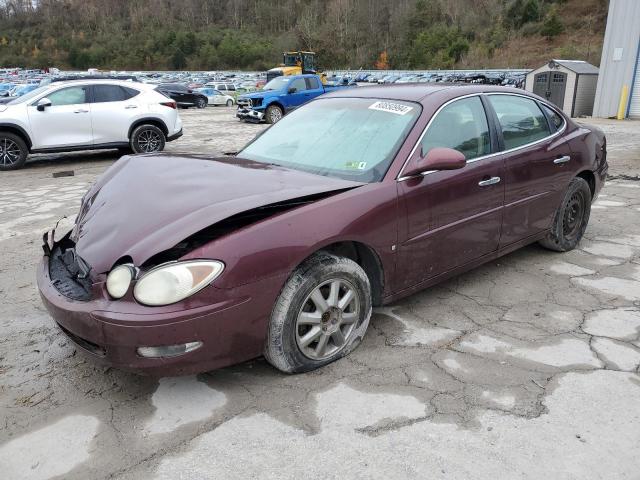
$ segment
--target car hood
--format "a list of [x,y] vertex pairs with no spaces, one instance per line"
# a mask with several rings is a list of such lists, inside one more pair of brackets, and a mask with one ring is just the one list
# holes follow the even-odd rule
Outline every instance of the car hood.
[[268,97],[271,96],[277,96],[282,94],[285,92],[278,90],[261,90],[261,91],[242,94],[239,98],[243,99],[262,98]]
[[105,172],[83,198],[82,204],[72,235],[78,255],[90,265],[94,273],[108,272],[121,257],[129,256],[137,267],[156,254],[173,247],[189,236],[230,216],[263,206],[307,196],[357,187],[360,183],[322,176],[232,157],[213,158],[196,156],[174,156],[166,154],[124,156]]

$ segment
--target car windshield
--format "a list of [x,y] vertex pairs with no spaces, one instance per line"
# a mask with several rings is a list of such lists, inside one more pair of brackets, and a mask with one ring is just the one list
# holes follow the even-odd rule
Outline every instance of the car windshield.
[[289,83],[290,79],[286,77],[281,76],[273,79],[266,84],[263,88],[263,90],[280,90],[282,89]]
[[47,86],[42,86],[31,91],[21,96],[16,98],[8,103],[8,105],[18,104],[22,103],[27,102],[36,97],[51,88],[48,84]]
[[421,108],[419,104],[404,101],[357,98],[328,98],[314,101],[294,111],[275,124],[241,151],[237,157],[260,162],[268,163],[321,175],[362,182],[373,182],[380,181],[419,115]]

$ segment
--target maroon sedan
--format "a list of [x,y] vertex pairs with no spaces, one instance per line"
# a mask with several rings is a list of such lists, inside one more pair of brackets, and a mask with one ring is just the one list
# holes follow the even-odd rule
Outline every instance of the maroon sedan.
[[114,164],[85,195],[74,229],[56,241],[52,231],[45,235],[45,254],[37,276],[43,302],[61,329],[89,354],[119,368],[162,374],[205,371],[264,355],[275,367],[286,372],[304,372],[323,366],[351,352],[365,335],[373,306],[386,304],[535,241],[557,252],[573,249],[584,235],[592,202],[601,188],[607,172],[605,138],[600,130],[575,123],[550,103],[519,90],[485,86],[419,85],[342,89],[303,106],[261,134],[234,157],[213,158],[194,156],[148,155],[124,157]]

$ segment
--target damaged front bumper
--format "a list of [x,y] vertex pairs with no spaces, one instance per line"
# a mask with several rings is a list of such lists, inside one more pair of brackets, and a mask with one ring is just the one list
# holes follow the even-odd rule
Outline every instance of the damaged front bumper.
[[236,117],[242,120],[246,121],[261,122],[264,118],[264,112],[256,110],[249,106],[239,106],[236,113]]
[[[37,284],[43,303],[63,333],[85,353],[100,363],[126,370],[159,376],[197,373],[226,366],[260,356],[263,349],[273,298],[273,278],[258,285],[253,284],[230,289],[221,289],[210,285],[195,296],[178,303],[161,307],[147,307],[136,302],[131,293],[118,300],[111,299],[105,289],[105,274],[92,278],[88,296],[75,298],[68,285],[74,273],[72,268],[63,276],[60,272],[60,258],[72,259],[68,253],[72,248],[64,249],[61,243],[70,241],[67,234],[59,243],[45,238],[45,254],[37,270]],[[139,354],[141,348],[172,346],[199,343],[202,347],[177,356],[145,357]]]

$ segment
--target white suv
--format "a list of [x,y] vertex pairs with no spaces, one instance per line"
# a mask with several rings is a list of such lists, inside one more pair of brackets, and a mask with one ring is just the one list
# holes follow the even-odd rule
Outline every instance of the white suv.
[[24,166],[28,153],[41,153],[99,149],[130,149],[137,154],[162,151],[166,143],[182,136],[182,122],[178,114],[176,102],[154,90],[155,86],[127,81],[109,80],[74,80],[50,83],[0,106],[0,170],[18,169]]

